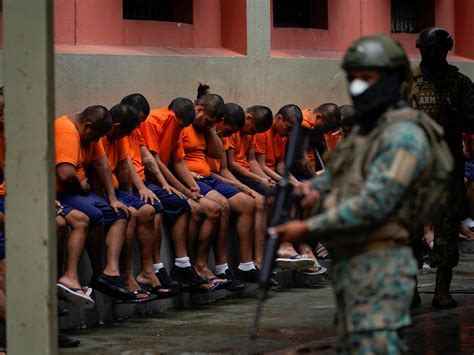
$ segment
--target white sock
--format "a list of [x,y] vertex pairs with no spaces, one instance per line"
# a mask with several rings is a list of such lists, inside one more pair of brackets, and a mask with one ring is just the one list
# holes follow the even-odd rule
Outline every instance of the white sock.
[[188,257],[182,257],[180,258],[175,258],[175,266],[182,268],[191,267],[190,258]]
[[223,263],[225,264],[215,265],[214,271],[216,275],[222,274],[226,273],[224,272],[228,269],[228,265],[227,263]]
[[161,263],[153,264],[153,271],[154,273],[158,273],[161,268],[165,268],[164,267],[163,263],[159,262]]
[[243,271],[249,271],[253,269],[257,269],[256,268],[252,260],[251,262],[241,263],[239,264],[238,269],[239,269]]

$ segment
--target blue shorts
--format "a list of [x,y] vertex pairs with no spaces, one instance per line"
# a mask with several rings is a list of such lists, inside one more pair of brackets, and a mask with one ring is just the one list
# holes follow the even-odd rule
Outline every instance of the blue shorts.
[[67,205],[63,204],[61,204],[62,208],[62,209],[61,213],[58,214],[64,218],[73,210],[73,208]]
[[[4,232],[2,231],[0,231],[0,260],[3,260],[5,257],[5,241]],[[3,213],[4,213],[4,196],[0,196],[0,212]]]
[[234,176],[242,183],[265,197],[267,197],[274,193],[274,189],[270,189],[264,185],[257,181],[252,179],[245,176],[237,175]]
[[165,217],[172,218],[178,218],[181,214],[190,212],[190,207],[186,199],[182,199],[174,194],[169,194],[164,190],[158,184],[146,181],[144,181],[147,188],[154,192],[156,196],[160,199],[163,209],[163,213]]
[[210,191],[215,190],[225,197],[227,199],[229,199],[237,194],[241,192],[241,191],[229,184],[223,181],[210,177],[205,177],[199,180],[195,180],[200,188],[202,195],[206,196]]
[[[142,207],[146,205],[147,204],[140,199],[140,198],[135,195],[129,193],[120,189],[116,189],[115,191],[117,199],[127,206],[128,207],[132,207],[138,210]],[[163,207],[160,202],[156,202],[153,206],[155,210],[155,213],[159,213],[163,212]]]
[[75,194],[70,194],[58,192],[57,194],[57,198],[61,203],[78,210],[82,212],[88,216],[90,220],[90,229],[92,229],[103,224],[109,225],[120,219],[125,219],[126,215],[123,211],[119,210],[119,214],[116,214],[108,202],[104,198],[92,193],[86,196]]

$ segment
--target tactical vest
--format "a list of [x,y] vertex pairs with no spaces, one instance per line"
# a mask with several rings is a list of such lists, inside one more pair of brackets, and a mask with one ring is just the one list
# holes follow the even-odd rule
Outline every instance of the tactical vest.
[[387,220],[380,224],[371,226],[367,228],[350,231],[344,235],[336,235],[327,240],[327,246],[331,249],[350,248],[383,240],[407,241],[411,233],[431,219],[438,206],[446,197],[446,188],[453,165],[453,160],[448,148],[443,139],[443,129],[425,114],[408,108],[388,110],[379,120],[377,126],[367,135],[360,135],[357,128],[344,140],[338,144],[328,164],[328,168],[332,175],[331,190],[323,203],[323,209],[327,210],[360,193],[370,169],[370,164],[374,158],[381,140],[382,134],[390,125],[402,121],[413,121],[423,128],[430,144],[430,162],[425,170],[421,174],[409,187],[393,213]]
[[457,99],[459,91],[458,82],[456,78],[458,70],[453,66],[449,66],[445,80],[436,83],[432,80],[429,80],[423,72],[419,63],[412,70],[412,78],[411,87],[408,88],[407,102],[415,109],[420,110],[426,113],[437,122],[442,125],[446,124],[450,117],[442,117],[443,107],[447,103],[453,107],[457,107]]

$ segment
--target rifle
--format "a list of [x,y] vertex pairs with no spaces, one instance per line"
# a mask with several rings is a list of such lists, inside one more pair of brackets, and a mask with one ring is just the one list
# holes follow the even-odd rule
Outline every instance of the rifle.
[[[340,128],[341,124],[324,125],[318,126],[312,129],[306,129],[296,124],[292,129],[286,153],[285,166],[283,175],[277,186],[276,199],[272,216],[270,217],[269,228],[284,223],[290,219],[290,211],[295,202],[299,200],[299,196],[294,196],[292,186],[290,182],[291,171],[295,166],[296,163],[304,154],[309,137],[327,133],[336,128]],[[251,338],[256,340],[258,333],[262,309],[267,296],[270,285],[271,276],[277,251],[280,243],[280,238],[278,234],[273,232],[267,232],[267,239],[265,245],[264,255],[262,263],[262,267],[259,274],[259,295],[255,318],[251,333]],[[345,126],[352,126],[358,123],[357,118],[351,118],[344,122]]]
[[[286,154],[285,167],[283,175],[277,186],[276,199],[273,212],[269,223],[269,227],[275,226],[286,222],[290,217],[290,211],[296,197],[292,192],[293,188],[290,182],[291,171],[295,164],[306,150],[306,143],[308,134],[305,129],[299,125],[295,125],[292,129]],[[259,297],[254,324],[251,333],[251,338],[255,339],[258,333],[261,314],[264,303],[267,297],[275,258],[280,242],[279,234],[272,232],[267,232],[267,239],[265,245],[262,267],[259,274]]]

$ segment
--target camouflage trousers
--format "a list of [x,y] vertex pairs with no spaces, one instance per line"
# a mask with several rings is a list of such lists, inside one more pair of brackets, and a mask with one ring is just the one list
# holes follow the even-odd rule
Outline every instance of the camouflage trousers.
[[414,290],[417,267],[411,248],[407,247],[397,248],[363,253],[348,259],[339,260],[334,262],[331,269],[331,273],[337,305],[336,316],[336,326],[338,338],[337,350],[340,354],[397,354],[405,351],[405,347],[398,335],[398,329],[411,324],[409,309]]
[[456,178],[454,182],[450,186],[450,190],[448,199],[444,205],[440,207],[439,217],[433,225],[434,231],[434,246],[431,261],[431,267],[436,268],[441,266],[449,268],[454,268],[458,263],[459,259],[458,240],[460,223],[465,213],[465,188],[463,178]]

